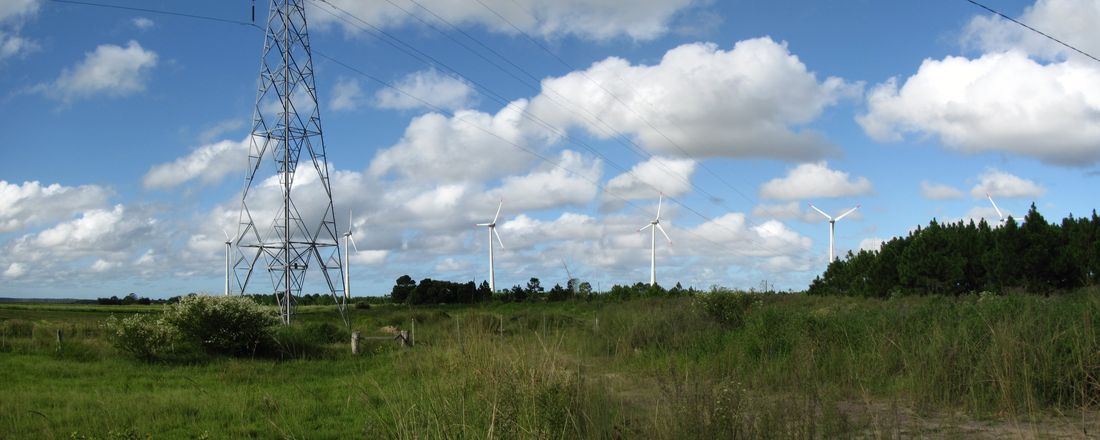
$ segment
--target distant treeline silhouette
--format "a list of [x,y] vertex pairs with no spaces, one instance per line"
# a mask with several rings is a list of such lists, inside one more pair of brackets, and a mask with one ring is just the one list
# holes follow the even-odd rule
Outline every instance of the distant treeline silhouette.
[[165,303],[165,300],[152,300],[146,297],[138,297],[136,293],[131,293],[121,298],[114,296],[97,298],[96,303],[100,305],[138,305],[161,304]]
[[1038,211],[1033,202],[1021,225],[1010,216],[1001,227],[992,227],[984,221],[941,224],[934,219],[924,228],[919,227],[903,238],[895,238],[885,243],[876,251],[860,250],[830,264],[824,274],[813,281],[807,293],[816,295],[839,295],[882,297],[898,294],[931,294],[954,295],[985,291],[1024,290],[1031,293],[1046,294],[1097,284],[1100,279],[1100,219],[1094,210],[1091,217],[1075,218],[1071,215],[1059,224],[1049,224]]
[[590,300],[599,298],[622,299],[645,297],[679,296],[697,293],[695,289],[684,289],[679,282],[671,289],[640,283],[633,285],[615,285],[606,293],[593,291],[591,284],[575,278],[568,280],[565,286],[557,283],[548,290],[544,288],[538,278],[530,278],[526,286],[516,285],[510,288],[492,292],[486,280],[475,287],[475,282],[458,283],[427,278],[417,283],[410,275],[404,275],[396,280],[389,298],[393,303],[418,305],[425,304],[450,304],[461,303],[465,304],[489,301],[510,302],[551,302],[573,300]]

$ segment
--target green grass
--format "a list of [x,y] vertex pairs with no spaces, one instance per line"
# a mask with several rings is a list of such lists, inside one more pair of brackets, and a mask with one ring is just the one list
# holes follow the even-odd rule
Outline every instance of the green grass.
[[[125,357],[108,344],[102,322],[111,314],[159,312],[160,306],[109,307],[0,305],[0,437],[7,438],[315,438],[737,438],[945,436],[969,437],[978,429],[1012,428],[1010,436],[1095,432],[1100,384],[1100,295],[1091,290],[1060,297],[984,296],[872,299],[761,295],[715,314],[692,298],[643,299],[621,302],[583,302],[425,307],[382,306],[352,311],[353,327],[368,336],[381,335],[384,325],[407,329],[415,318],[417,347],[404,349],[389,341],[366,341],[363,355],[351,356],[346,342],[321,344],[321,351],[302,351],[306,359],[285,360],[217,358],[180,363],[142,363]],[[340,321],[329,307],[302,307],[296,325]],[[59,327],[65,336],[60,352],[54,335]],[[1089,414],[1093,421],[1072,422]]]

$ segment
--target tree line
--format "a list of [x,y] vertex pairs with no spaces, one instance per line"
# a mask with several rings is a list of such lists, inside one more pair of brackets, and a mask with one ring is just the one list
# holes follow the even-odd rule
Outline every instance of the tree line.
[[1033,203],[1021,223],[1009,216],[1000,227],[992,227],[983,220],[942,224],[933,219],[926,227],[919,227],[904,237],[896,237],[885,243],[876,251],[861,250],[857,253],[848,252],[846,258],[832,262],[824,273],[813,281],[807,293],[816,295],[844,295],[870,297],[883,297],[898,294],[925,294],[958,295],[972,292],[1022,290],[1032,293],[1046,294],[1097,284],[1100,280],[1100,219],[1094,210],[1090,217],[1075,218],[1071,215],[1059,223],[1048,223]]
[[615,285],[606,293],[594,291],[590,283],[574,278],[567,280],[564,287],[559,283],[548,289],[544,288],[539,278],[532,278],[523,286],[519,285],[493,292],[485,280],[478,286],[472,281],[464,283],[427,279],[416,282],[410,275],[403,275],[397,279],[388,299],[393,303],[417,305],[458,303],[467,304],[489,301],[512,302],[552,302],[574,300],[590,300],[598,298],[623,299],[642,297],[686,295],[696,293],[695,289],[684,289],[679,282],[671,289],[640,283],[632,285]]

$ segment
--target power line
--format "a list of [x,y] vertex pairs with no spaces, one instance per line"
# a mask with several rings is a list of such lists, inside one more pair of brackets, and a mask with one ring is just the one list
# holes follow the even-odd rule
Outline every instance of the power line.
[[1098,58],[1056,38],[1004,14],[985,5],[974,0],[967,0],[968,2],[973,4],[994,14],[1012,22],[1061,45],[1089,58],[1095,61],[1100,62]]
[[[326,0],[313,0],[315,4],[323,4],[336,10],[370,28],[369,30],[352,22],[345,18],[323,8],[321,10],[342,21],[369,33],[373,30],[373,35],[408,55],[430,65],[438,65],[451,74],[456,76],[460,79],[464,79],[479,88],[488,92],[502,105],[506,108],[512,103],[494,91],[435,58],[414,47],[354,14]],[[567,131],[554,126],[537,116],[532,114],[525,109],[521,112],[522,116],[573,144],[586,149],[601,158],[624,174],[629,175],[639,182],[658,192],[662,192],[658,188],[635,175],[632,171],[620,165],[593,147],[584,142],[569,135]],[[713,222],[717,227],[727,230],[736,236],[737,232],[703,213],[675,197],[668,197],[674,202],[707,222]],[[427,61],[390,41],[379,37],[374,34],[382,34],[432,61]],[[600,188],[620,199],[626,201],[623,197],[613,194],[606,186],[596,183]],[[707,191],[688,181],[689,185],[709,195]],[[430,108],[437,109],[443,114],[449,113],[431,104]],[[748,223],[757,227],[761,227],[750,219]],[[538,157],[553,164],[553,162],[539,155]],[[397,90],[394,86],[384,82],[384,84]],[[716,245],[720,245],[712,240],[706,240]],[[777,252],[776,249],[766,247],[764,248]],[[438,32],[443,33],[433,26],[431,27]],[[669,171],[670,175],[676,175],[676,173]],[[638,207],[632,203],[627,203],[631,206]],[[664,167],[662,162],[657,165]],[[419,98],[420,102],[427,102]],[[489,133],[498,137],[495,133]]]
[[[648,160],[654,159],[654,155],[649,153],[642,147],[611,125],[598,115],[586,108],[577,104],[567,97],[548,85],[539,85],[540,80],[531,73],[508,58],[436,13],[416,0],[407,0],[434,17],[523,73],[534,82],[533,84],[519,78],[514,74],[463,43],[437,28],[431,23],[423,19],[390,0],[385,1],[471,52],[536,92],[549,91],[546,96],[548,100],[564,110],[567,105],[588,115],[587,121],[610,138],[614,138],[622,145],[639,157]],[[594,81],[583,71],[573,67],[559,57],[560,61],[572,70],[576,71],[632,112],[652,128],[659,132],[657,128],[602,85]],[[653,162],[669,174],[714,200],[722,200],[685,176],[672,170],[661,161]],[[482,3],[487,9],[533,41],[525,32]],[[703,163],[699,162],[700,166],[706,169],[719,180],[723,179]],[[721,202],[727,209],[734,210],[732,207]],[[685,155],[693,159],[687,152],[680,148]],[[671,199],[677,203],[683,205],[679,200]],[[559,101],[555,97],[560,98],[565,104]],[[738,189],[730,187],[739,193]],[[674,142],[662,134],[669,141]]]
[[142,12],[154,14],[183,17],[187,18],[212,21],[260,28],[255,23],[201,15],[170,11],[143,8],[120,5],[71,0],[49,0],[57,3],[108,8]]
[[[509,103],[506,99],[487,87],[469,78],[442,62],[354,15],[324,0],[313,0],[322,2],[354,18],[374,30],[373,35],[397,49],[427,64],[435,64],[441,66],[487,92],[507,107]],[[576,172],[537,152],[504,138],[491,130],[460,118],[458,120],[501,140],[557,168],[589,181],[609,194],[635,209],[644,210],[641,206],[617,194],[598,181],[590,178],[583,173]],[[70,0],[50,0],[54,2],[144,12],[154,14],[166,15],[246,26],[262,31],[264,29],[254,23],[209,16],[101,3]],[[355,68],[313,48],[314,53],[349,70],[409,97],[442,114],[451,114],[445,110],[386,81]],[[656,191],[659,190],[608,158],[587,144],[571,137],[568,133],[553,126],[543,120],[524,111],[523,115],[540,125],[574,144],[581,146],[596,154],[615,167]],[[689,211],[721,228],[736,234],[733,230],[673,197],[668,198]],[[685,233],[697,237],[718,247],[722,244],[684,228]],[[321,8],[327,13],[346,22],[347,20]],[[410,50],[432,61],[430,62],[409,52]],[[779,251],[765,246],[765,250]],[[388,38],[377,37],[377,33],[383,35]]]
[[[461,118],[457,120],[500,140],[545,162],[572,175],[586,180],[621,201],[625,204],[640,210],[644,209],[632,201],[610,191],[605,185],[583,173],[571,169],[552,159],[508,139],[489,129]],[[346,69],[419,102],[426,107],[436,112],[453,117],[456,115],[420,97],[412,94],[388,82],[314,49],[313,53],[334,63]],[[721,244],[706,237],[684,229],[686,233],[709,242],[716,246],[721,246]]]
[[[742,192],[705,164],[687,151],[626,102],[603,85],[555,54],[524,31],[480,0],[476,0],[484,7],[570,69],[577,72],[644,122],[687,157],[697,161],[698,165],[743,198],[754,204],[758,202]],[[641,158],[652,160],[657,159],[625,135],[589,110],[578,105],[552,88],[544,85],[544,89],[559,97],[571,106],[587,114],[592,118],[587,122],[592,123],[593,119],[599,123],[593,125],[609,137],[614,138]],[[439,29],[436,26],[390,0],[385,1],[489,63],[518,81],[539,92],[539,87],[526,82],[475,50]],[[540,81],[534,75],[476,38],[470,35],[416,0],[407,0],[522,72],[535,81]],[[653,162],[668,173],[732,211],[737,211],[721,199],[695,183],[685,176],[670,169],[660,159]],[[566,138],[584,147],[606,160],[613,166],[653,189],[658,189],[639,178],[631,172],[585,144]],[[676,198],[670,196],[670,200],[707,221],[714,220]],[[548,100],[566,111],[565,105],[546,94]],[[324,2],[346,14],[354,17],[354,14],[330,4],[327,0],[314,0]],[[763,226],[747,217],[746,222],[755,227]],[[637,92],[630,84],[620,78],[623,83]],[[673,123],[674,127],[683,132],[682,128]],[[460,73],[454,72],[464,78],[469,78]],[[735,233],[729,228],[719,225],[721,227]]]
[[[713,177],[724,184],[747,201],[757,205],[759,202],[741,191],[704,163],[694,157],[684,148],[667,135],[648,119],[601,83],[593,79],[583,70],[578,69],[519,27],[481,0],[474,0],[484,8],[525,37],[528,41],[535,45],[554,58],[569,69],[578,73],[584,78],[596,86],[622,106],[630,111],[649,127],[687,157],[698,161],[699,165]],[[628,82],[616,75],[622,83],[628,87],[637,95],[641,96],[642,101],[652,109],[652,105]],[[681,133],[686,133],[683,129],[671,121],[667,121]],[[521,6],[520,11],[527,13]],[[733,209],[727,205],[727,208]]]

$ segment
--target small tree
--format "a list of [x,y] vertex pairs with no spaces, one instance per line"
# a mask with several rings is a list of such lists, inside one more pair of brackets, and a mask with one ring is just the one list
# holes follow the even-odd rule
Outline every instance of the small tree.
[[396,283],[391,292],[391,300],[395,303],[405,303],[414,290],[416,289],[417,285],[416,281],[412,279],[409,275],[403,275],[396,280]]
[[257,348],[271,336],[272,327],[278,322],[272,310],[266,310],[248,298],[239,296],[221,296],[191,295],[181,299],[179,303],[169,306],[165,313],[164,321],[177,329],[181,338],[199,345],[208,353],[239,356],[254,354]]

